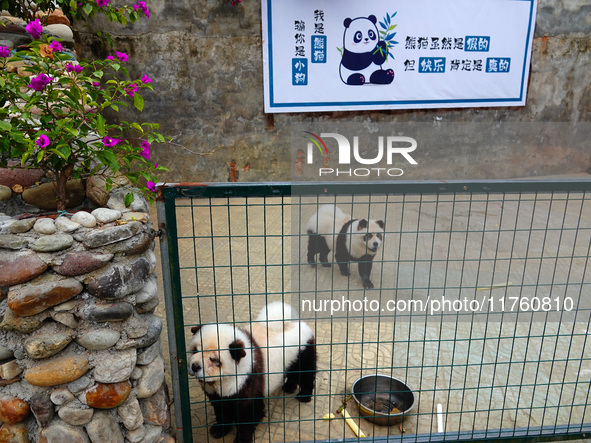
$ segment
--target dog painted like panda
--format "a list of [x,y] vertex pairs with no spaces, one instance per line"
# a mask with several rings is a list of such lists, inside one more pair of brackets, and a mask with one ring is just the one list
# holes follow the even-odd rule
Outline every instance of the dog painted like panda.
[[315,255],[319,254],[320,263],[329,268],[328,253],[334,249],[334,257],[339,266],[341,275],[350,276],[349,264],[352,260],[358,262],[358,271],[365,289],[371,289],[375,287],[370,278],[373,260],[383,240],[384,228],[384,222],[380,220],[352,219],[350,215],[346,214],[339,208],[333,205],[322,205],[317,213],[310,218],[306,226],[307,232],[309,237],[307,259],[314,267],[316,263]]
[[246,328],[239,328],[226,324],[208,324],[191,328],[193,335],[187,350],[192,353],[189,359],[189,374],[197,377],[214,409],[217,423],[211,427],[210,434],[215,438],[221,438],[229,433],[235,425],[238,431],[234,442],[252,442],[256,426],[265,416],[265,398],[282,387],[284,392],[293,394],[299,385],[297,399],[301,402],[309,402],[314,390],[316,363],[315,341],[313,331],[306,323],[299,321],[292,307],[281,302],[273,302],[264,307],[255,321]]

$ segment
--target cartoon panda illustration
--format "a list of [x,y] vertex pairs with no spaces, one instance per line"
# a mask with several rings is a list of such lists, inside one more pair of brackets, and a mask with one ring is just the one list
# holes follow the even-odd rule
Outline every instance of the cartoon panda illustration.
[[345,31],[343,37],[344,46],[340,66],[340,78],[346,85],[363,85],[367,83],[386,85],[391,83],[394,79],[394,71],[390,69],[384,70],[381,65],[386,61],[388,51],[386,42],[380,40],[378,30],[376,26],[377,19],[373,14],[368,17],[346,18],[344,22]]

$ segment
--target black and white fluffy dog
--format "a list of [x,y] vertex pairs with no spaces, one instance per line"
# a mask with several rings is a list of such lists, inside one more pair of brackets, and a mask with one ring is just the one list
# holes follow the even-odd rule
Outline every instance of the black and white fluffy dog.
[[346,214],[339,208],[333,205],[323,205],[309,220],[306,227],[309,238],[307,259],[310,264],[316,265],[315,255],[319,254],[320,262],[326,267],[330,266],[328,259],[328,253],[334,249],[334,257],[339,266],[341,275],[350,276],[349,262],[354,261],[358,262],[358,271],[365,289],[371,289],[375,287],[370,278],[373,259],[382,243],[384,230],[384,222],[380,220],[352,219],[350,215]]
[[285,393],[293,393],[299,385],[298,401],[310,402],[314,388],[316,365],[316,355],[314,333],[307,324],[299,320],[291,306],[280,302],[273,302],[264,307],[256,320],[246,328],[240,329],[228,324],[209,324],[192,327],[193,336],[187,350],[192,353],[189,358],[189,374],[197,377],[214,409],[217,423],[211,427],[210,434],[216,438],[221,438],[229,433],[234,425],[238,428],[235,442],[252,442],[256,425],[265,417],[265,397],[282,387]]

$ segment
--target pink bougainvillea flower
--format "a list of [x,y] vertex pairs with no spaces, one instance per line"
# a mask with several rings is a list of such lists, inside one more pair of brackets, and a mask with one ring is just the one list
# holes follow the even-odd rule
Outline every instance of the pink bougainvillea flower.
[[152,192],[156,192],[155,182],[151,181],[147,181],[147,188]]
[[43,73],[41,73],[35,77],[32,78],[28,86],[28,87],[33,89],[38,92],[42,92],[45,88],[52,80],[52,78]]
[[101,7],[105,6],[109,4],[111,0],[96,0],[97,5],[100,7]]
[[126,53],[120,52],[116,52],[117,57],[123,62],[126,62],[128,59],[128,55]]
[[130,98],[134,96],[134,93],[138,91],[139,87],[137,84],[133,83],[131,83],[125,90]]
[[236,6],[237,4],[241,2],[241,0],[232,0],[231,3],[232,6]]
[[144,14],[148,19],[150,15],[150,12],[147,7],[145,2],[141,1],[138,2]]
[[114,56],[110,56],[112,55],[108,56],[107,55],[107,60],[111,60],[112,62],[114,60]]
[[42,31],[43,29],[39,19],[34,20],[36,21],[32,21],[27,24],[25,29],[34,39],[38,39],[41,37]]
[[54,52],[58,52],[62,51],[62,47],[61,43],[55,40],[53,40],[50,44],[49,46],[53,53]]
[[42,149],[46,148],[50,143],[50,141],[47,135],[43,134],[42,134],[36,139],[35,143]]
[[138,1],[137,3],[133,5],[133,9],[137,11],[137,10],[141,9],[146,17],[149,17],[150,13],[148,9],[145,1]]
[[147,160],[151,159],[150,158],[150,144],[149,142],[144,140],[143,142],[142,140],[141,146],[143,150],[140,154],[143,157]]
[[82,66],[77,64],[75,65],[71,63],[67,63],[65,67],[66,71],[69,72],[81,73],[84,69]]
[[9,57],[10,55],[10,50],[8,47],[4,46],[0,46],[0,57]]
[[92,83],[93,87],[100,87],[100,83],[96,81],[93,81]]
[[149,78],[147,74],[144,74],[144,75],[141,80],[144,83],[148,83],[153,81],[153,80]]
[[105,147],[113,147],[118,144],[121,140],[121,139],[112,138],[108,136],[105,136],[102,140],[103,143]]

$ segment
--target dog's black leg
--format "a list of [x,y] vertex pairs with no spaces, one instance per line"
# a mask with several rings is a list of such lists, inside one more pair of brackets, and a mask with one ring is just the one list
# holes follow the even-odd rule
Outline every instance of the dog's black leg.
[[298,400],[302,402],[309,402],[314,389],[316,368],[316,354],[314,337],[307,342],[303,351],[298,356],[297,360],[292,363],[286,370],[286,381],[283,387],[283,391],[289,394],[294,392],[298,386],[301,387],[297,396]]
[[213,438],[220,439],[224,437],[226,435],[231,432],[232,428],[232,425],[224,425],[217,423],[213,425],[212,425],[210,429],[210,434]]
[[349,264],[351,257],[347,248],[346,239],[345,229],[348,224],[346,224],[338,235],[336,244],[335,253],[335,259],[338,264],[341,274],[345,276],[350,276]]
[[350,257],[348,253],[341,250],[337,246],[337,249],[335,253],[335,258],[338,264],[341,274],[345,276],[349,276],[350,275],[349,266]]
[[299,382],[300,390],[297,397],[300,402],[310,402],[314,389],[316,372],[317,368],[315,342],[314,337],[307,342],[304,351],[301,352],[299,357],[300,365]]
[[339,251],[337,251],[335,255],[335,258],[338,264],[341,274],[345,276],[349,276],[350,275],[349,264],[350,258],[349,254],[343,253],[339,253]]
[[238,424],[237,427],[237,434],[234,443],[252,443],[254,435],[256,425],[250,424]]
[[319,257],[320,261],[325,267],[329,267],[331,263],[328,263],[328,253],[330,252],[330,248],[329,248],[325,238],[322,235],[313,233],[311,235],[309,232],[307,261],[314,266],[316,264],[315,255],[320,253]]
[[295,372],[291,371],[291,367],[289,368],[287,372],[287,377],[282,389],[286,394],[290,394],[294,393],[297,388],[298,384],[297,376]]
[[375,285],[371,282],[370,277],[373,261],[373,256],[365,255],[359,260],[358,267],[359,274],[362,280],[363,285],[364,289],[373,289]]
[[339,268],[342,276],[350,276],[349,263],[347,262],[339,262]]
[[328,254],[330,253],[330,249],[324,236],[318,235],[319,239],[318,241],[319,257],[320,261],[324,267],[330,267],[331,265],[328,260]]
[[217,439],[223,438],[226,435],[231,432],[233,424],[233,419],[234,415],[231,409],[225,406],[219,399],[216,395],[215,399],[210,397],[211,403],[213,407],[216,418],[217,423],[212,426],[209,431],[211,436]]
[[237,434],[234,443],[252,443],[257,424],[265,417],[265,404],[263,398],[258,398],[247,402],[240,406],[238,420],[236,425],[237,427]]
[[319,248],[318,239],[321,237],[317,234],[311,233],[309,231],[308,242],[307,262],[314,266],[316,265],[315,255],[319,252]]
[[295,392],[300,382],[299,378],[300,372],[299,372],[301,364],[301,352],[296,361],[292,362],[286,370],[286,380],[283,386],[283,391],[287,394],[291,394]]

